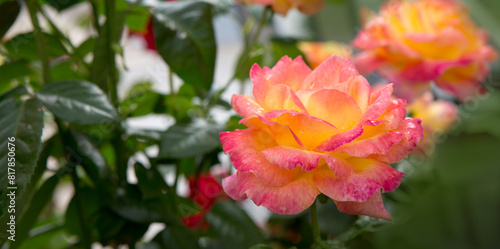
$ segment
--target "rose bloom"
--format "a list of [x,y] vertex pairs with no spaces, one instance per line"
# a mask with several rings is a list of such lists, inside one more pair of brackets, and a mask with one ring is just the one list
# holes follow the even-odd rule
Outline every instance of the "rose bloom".
[[378,72],[390,82],[397,84],[396,95],[409,99],[413,98],[429,89],[429,82],[434,81],[441,88],[463,101],[484,90],[480,84],[489,73],[488,63],[497,59],[497,52],[488,44],[488,38],[485,31],[477,27],[469,17],[467,9],[458,2],[449,0],[430,0],[410,1],[391,1],[382,7],[379,15],[368,20],[353,42],[354,46],[362,51],[355,59],[355,63],[361,73],[368,73],[374,70]]
[[424,157],[431,153],[434,147],[435,140],[435,136],[445,133],[450,130],[457,120],[459,111],[455,104],[442,100],[434,100],[433,95],[429,92],[427,92],[410,104],[407,108],[408,114],[409,112],[413,118],[422,118],[422,124],[424,131],[423,141],[419,143],[417,148],[412,152],[420,156]]
[[253,5],[255,4],[265,6],[272,6],[273,11],[281,15],[285,16],[289,10],[293,8],[297,8],[301,12],[305,14],[312,15],[316,14],[318,12],[323,8],[324,2],[323,0],[237,0],[237,2],[247,5]]
[[232,102],[235,111],[244,117],[241,121],[248,129],[219,133],[224,152],[228,153],[237,173],[223,179],[223,188],[228,195],[237,201],[248,196],[257,205],[261,205],[278,214],[296,214],[308,208],[319,194],[323,193],[334,201],[341,212],[366,215],[384,219],[391,219],[382,202],[381,193],[391,191],[398,187],[404,174],[392,168],[389,163],[398,162],[413,150],[422,137],[421,119],[406,118],[405,100],[399,99],[391,100],[392,84],[373,92],[364,77],[360,76],[350,60],[333,55],[312,71],[299,56],[294,60],[284,56],[272,69],[254,65],[250,72],[254,98],[246,95],[233,95]]
[[193,177],[189,178],[189,185],[190,191],[189,198],[191,199],[201,207],[200,213],[193,214],[182,219],[183,223],[188,227],[193,228],[200,227],[200,225],[202,229],[208,229],[208,223],[204,221],[204,217],[206,213],[210,210],[215,202],[216,198],[221,194],[222,188],[218,181],[210,174],[202,174],[198,176],[197,180]]
[[305,58],[311,67],[313,69],[317,67],[325,60],[331,56],[335,55],[350,59],[352,54],[352,48],[345,44],[329,41],[331,42],[299,42],[297,45],[298,47],[305,56]]

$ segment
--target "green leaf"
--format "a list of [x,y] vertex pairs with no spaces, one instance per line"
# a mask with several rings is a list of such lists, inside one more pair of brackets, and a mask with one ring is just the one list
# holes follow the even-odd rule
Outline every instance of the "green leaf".
[[49,201],[51,201],[54,190],[58,183],[60,179],[60,175],[56,174],[46,180],[33,196],[33,199],[31,200],[31,204],[18,222],[16,228],[17,226],[16,235],[16,241],[12,244],[10,248],[13,249],[18,248],[27,237],[30,230],[33,226],[37,220],[40,214]]
[[47,3],[59,11],[65,10],[66,9],[78,3],[82,2],[82,0],[45,0]]
[[138,129],[127,126],[124,127],[126,134],[126,135],[133,136],[138,137],[136,138],[141,138],[155,141],[159,141],[161,138],[161,134],[159,131],[155,130],[142,129]]
[[190,114],[192,110],[197,108],[197,106],[193,104],[192,99],[192,97],[188,97],[177,95],[170,95],[165,98],[165,104],[167,108],[167,113],[175,118],[178,123],[185,123],[190,122],[191,118]]
[[[24,101],[10,99],[0,102],[0,126],[2,129],[0,132],[0,170],[5,173],[0,174],[0,207],[2,207],[2,214],[4,214],[6,209],[6,195],[7,187],[12,185],[8,177],[8,168],[15,170],[15,179],[12,179],[16,187],[16,197],[20,198],[26,186],[29,182],[34,170],[41,144],[41,139],[43,124],[43,114],[40,103],[35,99],[32,98]],[[8,167],[9,161],[14,167]]]
[[6,84],[12,82],[10,81],[15,80],[22,81],[24,77],[29,76],[33,76],[34,74],[33,70],[29,67],[27,63],[22,61],[11,61],[13,62],[8,62],[0,66],[0,75],[2,75],[2,77],[0,77],[0,85]]
[[106,208],[107,209],[102,209],[96,214],[97,218],[93,224],[93,228],[95,229],[95,237],[99,239],[99,240],[109,238],[113,239],[113,237],[121,231],[127,222],[121,217],[116,214],[110,210]]
[[202,89],[208,90],[212,86],[215,64],[216,46],[212,21],[212,5],[205,2],[197,1],[181,1],[156,5],[153,9],[155,42],[159,53],[172,70],[182,79],[187,83]]
[[238,245],[239,248],[248,248],[254,245],[265,242],[264,238],[261,232],[246,213],[233,202],[227,201],[225,202],[219,202],[215,204],[211,210],[205,217],[209,224],[212,231],[218,239],[222,247],[228,249],[234,248],[234,245]]
[[176,218],[171,209],[172,202],[164,195],[159,198],[144,200],[141,197],[141,193],[139,189],[136,185],[127,185],[126,189],[122,189],[119,191],[126,192],[119,195],[115,195],[112,199],[107,199],[109,207],[115,212],[126,219],[136,223],[169,222],[176,219]]
[[50,69],[52,78],[52,81],[74,80],[82,80],[85,78],[77,72],[75,66],[76,65],[69,60],[61,60],[56,63],[52,63],[52,65]]
[[95,145],[86,136],[71,129],[71,135],[73,138],[71,146],[65,148],[67,154],[71,153],[72,156],[80,158],[80,163],[89,177],[91,178],[93,182],[100,186],[100,184],[106,184],[101,181],[106,181],[110,173],[109,168],[104,157]]
[[7,99],[13,98],[17,98],[21,96],[22,95],[27,94],[29,93],[27,88],[24,86],[18,86],[16,87],[11,89],[4,93],[0,95],[0,102],[1,102]]
[[135,163],[134,168],[138,181],[138,186],[141,191],[143,199],[151,199],[160,197],[163,194],[161,190],[161,182],[164,182],[164,179],[154,170],[150,169],[146,169],[143,165],[139,163]]
[[168,226],[153,239],[146,247],[146,249],[160,249],[164,248],[175,249],[196,249],[200,248],[198,243],[198,239],[195,234],[182,224],[176,222]]
[[[36,43],[33,32],[26,33],[20,34],[11,39],[4,44],[10,56],[17,58],[21,58],[26,59],[32,61],[38,60],[38,54],[36,46]],[[66,54],[67,52],[63,44],[54,36],[46,33],[42,33],[43,40],[47,55],[51,58],[56,58]]]
[[33,193],[39,185],[39,181],[42,177],[46,169],[46,167],[49,156],[53,155],[53,149],[57,147],[57,143],[59,138],[58,136],[54,136],[49,139],[45,141],[40,152],[36,165],[30,180],[28,184],[26,185],[25,190],[23,194],[18,200],[16,204],[25,208],[21,210],[24,211],[30,206],[30,202],[32,199]]
[[20,12],[20,6],[18,1],[12,0],[10,1],[6,1],[1,3],[0,6],[0,40],[2,39],[5,34],[10,28],[12,24],[13,24]]
[[183,175],[187,177],[191,176],[195,174],[196,174],[196,170],[198,169],[198,165],[196,163],[195,157],[188,157],[184,158],[178,159],[177,168],[178,173]]
[[191,199],[176,196],[176,208],[179,213],[180,217],[186,217],[192,215],[197,214],[201,211],[201,207],[195,202]]
[[79,45],[74,52],[74,54],[82,58],[91,52],[92,52],[96,44],[96,40],[94,37],[90,37]]
[[69,80],[52,83],[44,86],[35,94],[47,108],[58,117],[64,120],[81,124],[99,124],[105,122],[114,122],[119,120],[116,112],[113,107],[109,102],[106,96],[99,87],[91,83],[83,81],[73,81]]
[[219,137],[219,133],[222,129],[219,125],[203,120],[196,120],[191,123],[186,125],[182,124],[177,124],[170,127],[166,132],[162,134],[162,138],[159,155],[160,158],[179,158],[195,156],[212,151],[220,145]]
[[[62,237],[66,236],[64,232],[64,225],[52,224],[48,224],[41,227],[34,228],[30,237],[25,240],[23,244],[18,248],[22,249],[43,248],[65,248],[68,244]],[[56,241],[63,246],[60,247],[52,245]]]
[[141,93],[135,94],[129,98],[125,99],[124,101],[120,103],[120,106],[123,111],[123,113],[127,114],[132,117],[141,116],[147,115],[152,113],[154,109],[161,96],[160,94],[153,91],[146,91]]
[[[87,226],[91,224],[97,219],[96,213],[103,207],[103,204],[99,197],[99,193],[93,188],[88,186],[82,186],[79,190],[72,198],[66,210],[65,217],[65,227],[67,231],[73,234],[80,236],[82,235],[82,225],[80,219],[83,218],[86,222]],[[78,207],[79,202],[82,203],[81,209],[85,217],[79,217]],[[81,198],[78,203],[77,198]]]

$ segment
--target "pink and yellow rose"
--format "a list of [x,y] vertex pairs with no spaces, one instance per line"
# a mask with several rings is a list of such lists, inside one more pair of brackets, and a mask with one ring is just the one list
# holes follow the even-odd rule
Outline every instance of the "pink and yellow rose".
[[298,47],[305,56],[305,58],[311,67],[313,69],[317,67],[324,61],[334,54],[341,57],[350,59],[352,54],[352,48],[345,44],[330,41],[328,42],[299,42],[297,45]]
[[246,5],[253,5],[255,4],[265,6],[272,6],[273,11],[281,15],[286,16],[289,10],[293,8],[297,8],[301,12],[305,14],[312,15],[316,14],[318,12],[322,9],[324,4],[324,0],[239,0],[237,1]]
[[248,197],[257,205],[261,205],[278,214],[296,214],[308,208],[319,194],[323,193],[334,201],[341,212],[366,215],[384,219],[391,219],[382,202],[381,193],[391,191],[398,187],[404,174],[392,168],[389,163],[399,161],[412,151],[422,138],[423,132],[420,119],[406,117],[405,101],[401,99],[391,99],[392,85],[388,85],[376,91],[372,91],[368,82],[359,74],[350,60],[333,55],[312,71],[299,56],[294,60],[284,56],[273,68],[253,66],[250,72],[250,77],[253,84],[253,97],[246,95],[234,95],[231,100],[235,111],[244,117],[241,121],[248,129],[219,133],[224,152],[228,153],[237,173],[223,179],[223,190],[236,201]]
[[429,84],[432,80],[441,88],[464,102],[482,89],[480,84],[489,72],[489,62],[496,60],[498,54],[488,43],[488,37],[485,31],[477,27],[473,21],[469,18],[467,9],[457,1],[447,0],[409,0],[407,1],[390,1],[381,8],[380,14],[368,19],[352,44],[363,52],[355,57],[355,63],[361,73],[368,73],[375,70],[396,85],[395,94],[408,99],[415,97],[429,89]]

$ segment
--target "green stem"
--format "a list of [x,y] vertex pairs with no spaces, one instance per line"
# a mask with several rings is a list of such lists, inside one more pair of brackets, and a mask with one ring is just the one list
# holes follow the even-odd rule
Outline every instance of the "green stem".
[[115,107],[118,107],[117,86],[118,80],[118,76],[115,67],[116,64],[115,59],[115,54],[113,46],[113,42],[112,38],[115,30],[113,30],[113,25],[115,21],[115,0],[105,0],[106,6],[105,5],[106,18],[107,18],[105,23],[107,32],[105,33],[106,37],[107,54],[107,58],[109,65],[111,65],[108,71],[108,77],[109,75],[108,84],[108,92],[111,103],[113,103]]
[[314,244],[312,245],[316,245],[320,243],[321,242],[321,238],[319,230],[318,219],[316,203],[316,200],[315,200],[310,208],[312,223],[312,228]]
[[321,239],[321,236],[319,228],[318,219],[317,209],[316,204],[317,200],[315,200],[310,208],[311,215],[312,221],[313,242],[311,248],[316,249],[327,249],[332,248],[326,242]]
[[37,11],[35,8],[36,6],[35,1],[26,2],[26,6],[29,12],[32,23],[33,24],[35,41],[37,50],[42,64],[42,84],[48,84],[51,80],[49,63],[48,58],[45,47],[43,43],[43,34],[40,27],[37,16]]
[[[119,100],[117,94],[118,75],[115,67],[116,63],[115,58],[115,51],[113,42],[114,32],[120,32],[114,29],[115,25],[115,0],[105,0],[105,9],[106,21],[103,28],[106,32],[100,32],[100,35],[104,35],[107,49],[106,52],[106,60],[109,66],[107,72],[107,87],[106,87],[109,99],[116,109],[119,110]],[[117,131],[111,140],[114,150],[116,161],[116,168],[119,182],[123,187],[127,182],[127,160],[129,153],[122,140],[122,133],[121,127],[117,126]]]
[[114,152],[116,160],[116,167],[118,178],[119,183],[122,187],[123,186],[127,184],[127,162],[126,158],[128,158],[128,154],[127,150],[123,144],[124,143],[121,139],[122,132],[121,131],[117,131],[117,133],[113,137],[111,141],[112,144],[114,149]]

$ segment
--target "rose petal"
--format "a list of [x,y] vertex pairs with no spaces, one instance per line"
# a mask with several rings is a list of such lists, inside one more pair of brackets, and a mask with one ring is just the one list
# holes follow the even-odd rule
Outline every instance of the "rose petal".
[[403,134],[402,140],[398,143],[392,146],[391,150],[386,153],[382,155],[376,155],[374,158],[378,160],[390,163],[397,162],[401,160],[407,156],[417,145],[423,138],[423,129],[421,125],[421,119],[413,118],[406,118],[400,125],[397,130]]
[[471,63],[470,65],[458,67],[451,68],[444,73],[440,78],[436,79],[436,83],[440,88],[453,95],[457,97],[460,101],[464,102],[472,99],[476,94],[479,95],[483,93],[485,89],[482,87],[480,82],[482,82],[489,72],[489,66],[485,63]]
[[[274,140],[278,145],[289,146],[299,148],[304,148],[304,146],[298,137],[287,125],[283,125],[271,120],[265,118],[260,116],[249,116],[239,121],[248,127],[257,130],[261,130],[266,132],[270,134],[270,138]],[[264,136],[258,138],[264,140],[263,142],[267,142],[268,138]]]
[[283,84],[274,85],[269,88],[267,94],[265,98],[265,105],[267,110],[290,110],[307,113],[306,109],[298,97],[293,90],[289,87]]
[[238,129],[232,132],[221,132],[219,135],[222,146],[225,153],[229,153],[235,150],[248,148],[251,147],[256,149],[260,151],[266,148],[273,147],[278,145],[275,141],[270,134],[263,131],[251,129],[247,129],[241,130]]
[[335,174],[339,178],[346,178],[354,173],[354,169],[349,164],[349,163],[342,159],[337,157],[315,152],[282,146],[278,146],[263,150],[262,152],[265,158],[274,165],[280,168],[287,169],[292,169],[300,166],[303,171],[310,171],[322,164],[326,163],[328,166]]
[[394,169],[385,163],[371,159],[351,158],[346,160],[351,166],[355,168],[356,173],[345,179],[340,179],[327,167],[316,168],[313,172],[313,179],[315,184],[321,192],[336,201],[352,201],[361,202],[366,201],[373,197],[377,191],[382,188],[384,192],[391,191],[398,187],[404,174]]
[[315,200],[316,196],[320,193],[313,183],[310,174],[302,174],[295,180],[287,184],[280,186],[271,186],[260,180],[251,173],[239,172],[237,173],[240,192],[245,194],[258,206],[263,206],[267,208],[271,211],[280,214],[297,214],[310,207]]
[[352,96],[362,111],[364,111],[368,105],[370,99],[370,95],[371,89],[369,84],[367,80],[362,76],[355,76],[350,78],[345,82],[334,85],[330,88],[344,92]]
[[389,104],[391,99],[390,99],[392,92],[392,84],[389,84],[380,89],[380,90],[373,93],[370,98],[370,104],[359,120],[358,119],[357,125],[364,124],[368,120],[375,120],[385,111]]
[[302,89],[310,89],[323,88],[334,85],[339,83],[344,82],[350,78],[350,77],[359,75],[353,63],[348,59],[337,56],[332,56],[326,60],[316,68],[305,78]]
[[406,116],[406,110],[405,106],[406,102],[404,99],[394,99],[396,100],[391,100],[385,111],[377,120],[384,121],[388,121],[383,124],[384,128],[388,130],[392,130],[396,129],[405,118]]
[[361,116],[361,111],[356,102],[352,97],[345,93],[334,89],[318,89],[320,90],[306,91],[302,91],[297,93],[311,116],[325,120],[341,130],[345,130],[351,128],[358,120]]
[[311,116],[307,114],[291,111],[281,110],[283,111],[271,111],[266,113],[265,117],[271,119],[272,119],[281,124],[286,125],[295,133],[303,144],[304,144],[305,148],[311,150],[318,146],[323,140],[336,134],[339,132],[337,128],[329,123],[325,121]]
[[392,220],[390,215],[385,208],[382,199],[380,191],[376,191],[378,192],[370,199],[364,202],[347,202],[335,201],[335,205],[336,204],[339,211],[345,213],[355,215],[365,215],[376,218],[388,220]]
[[334,152],[342,153],[346,153],[352,156],[360,157],[364,158],[374,154],[386,154],[391,148],[395,144],[399,143],[403,137],[403,133],[397,130],[388,131],[384,127],[384,123],[380,123],[378,126],[365,125],[363,134],[351,142],[343,145],[337,148]]
[[329,138],[321,143],[315,150],[316,151],[330,152],[345,144],[349,143],[355,139],[362,135],[363,131],[364,131],[363,128],[355,128],[337,134]]
[[247,198],[246,194],[242,193],[240,194],[238,185],[237,174],[233,174],[222,179],[222,186],[225,193],[233,199],[237,201],[239,201]]
[[301,88],[302,83],[306,76],[310,74],[311,70],[305,63],[300,56],[293,60],[286,56],[277,62],[275,66],[271,69],[264,67],[263,69],[256,64],[250,69],[250,77],[254,86],[253,90],[253,94],[257,102],[262,105],[264,104],[266,94],[270,86],[280,84],[284,84],[288,86],[293,90],[296,91]]
[[231,104],[236,112],[239,114],[243,116],[247,116],[255,114],[259,115],[263,115],[264,110],[254,99],[247,95],[246,94],[242,95],[236,95],[236,94],[232,96],[231,100]]
[[267,161],[260,150],[266,147],[266,145],[273,144],[273,142],[268,142],[267,138],[259,136],[265,136],[265,133],[257,131],[247,130],[237,130],[233,132],[223,132],[220,134],[220,138],[224,151],[229,154],[232,163],[237,170],[245,172],[252,172],[260,179],[271,185],[279,185],[288,183],[296,176],[300,169],[295,169],[289,170],[276,167]]
[[468,39],[462,30],[452,26],[445,26],[436,33],[408,33],[404,35],[407,43],[412,49],[425,56],[425,59],[434,60],[455,60],[465,53],[467,52],[468,47],[462,45],[469,43]]
[[257,103],[258,103],[262,106],[264,106],[264,101],[269,85],[267,78],[267,76],[271,70],[272,69],[266,68],[268,67],[261,68],[258,64],[254,64],[251,69],[250,72],[250,78],[253,85],[253,95]]
[[464,59],[460,60],[454,61],[430,62],[426,61],[412,63],[405,66],[405,67],[397,76],[390,78],[398,82],[402,82],[406,81],[411,82],[422,82],[434,80],[436,79],[451,67],[468,65],[472,61],[469,59]]

